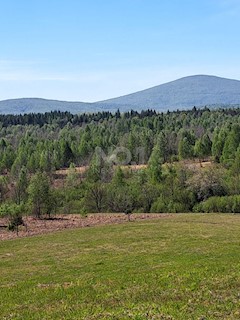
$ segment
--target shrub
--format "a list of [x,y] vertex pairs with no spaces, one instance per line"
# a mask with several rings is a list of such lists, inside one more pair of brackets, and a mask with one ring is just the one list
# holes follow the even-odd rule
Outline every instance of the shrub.
[[168,198],[164,198],[162,194],[153,204],[151,208],[151,212],[154,213],[174,213],[189,212],[188,204],[182,203],[178,201],[174,201],[174,200]]
[[7,217],[8,219],[8,230],[13,231],[15,231],[15,229],[18,233],[18,226],[22,225],[26,226],[23,220],[23,219],[22,215],[24,211],[24,207],[23,205],[19,205],[12,203],[5,203],[0,206],[0,216],[3,217]]
[[196,212],[201,212],[208,213],[212,212],[227,213],[240,213],[240,195],[235,195],[231,196],[213,197],[208,198],[207,200],[200,203],[195,206],[193,211]]

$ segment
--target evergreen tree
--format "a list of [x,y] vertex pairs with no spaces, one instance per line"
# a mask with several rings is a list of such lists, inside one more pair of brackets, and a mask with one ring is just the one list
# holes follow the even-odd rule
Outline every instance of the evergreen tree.
[[234,125],[228,135],[225,141],[222,155],[221,160],[223,163],[228,164],[232,164],[234,160],[235,156],[235,154],[240,143],[240,126],[238,125]]
[[113,177],[112,182],[114,185],[121,186],[125,185],[124,177],[124,173],[121,167],[119,165],[115,170]]
[[179,142],[178,147],[178,151],[179,159],[188,159],[192,158],[194,154],[194,150],[193,146],[187,137],[183,137]]
[[220,162],[220,158],[221,158],[227,134],[226,130],[223,128],[219,130],[219,128],[216,128],[214,132],[212,146],[212,154],[216,162]]
[[194,148],[194,152],[195,156],[196,156],[201,160],[211,155],[212,143],[208,135],[206,134],[200,138],[200,139],[196,141]]
[[72,151],[68,142],[64,140],[63,140],[61,141],[60,142],[61,158],[61,162],[63,167],[67,167],[71,164],[70,163],[74,161],[74,155]]
[[161,181],[162,177],[162,165],[163,163],[162,152],[157,144],[153,149],[152,153],[148,162],[148,170],[150,178],[150,180],[154,183],[158,183]]

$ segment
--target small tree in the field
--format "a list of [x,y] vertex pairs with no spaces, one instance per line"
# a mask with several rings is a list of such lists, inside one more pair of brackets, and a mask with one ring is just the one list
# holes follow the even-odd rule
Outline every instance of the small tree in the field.
[[5,203],[0,206],[0,217],[6,217],[8,220],[8,224],[7,226],[8,230],[12,231],[16,231],[18,235],[18,227],[21,225],[25,226],[27,230],[27,226],[23,219],[23,217],[22,215],[24,211],[24,206],[15,204],[13,203]]

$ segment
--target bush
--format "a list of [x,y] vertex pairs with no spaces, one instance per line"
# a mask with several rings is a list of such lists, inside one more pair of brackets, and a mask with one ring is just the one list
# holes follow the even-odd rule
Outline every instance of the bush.
[[240,195],[235,195],[231,196],[213,197],[212,197],[200,203],[195,206],[193,211],[196,212],[201,212],[208,213],[212,212],[225,213],[240,213]]
[[69,201],[66,203],[64,205],[59,212],[61,213],[61,211],[62,210],[64,214],[79,214],[86,215],[87,213],[87,211],[84,205],[82,198],[81,200],[73,200]]
[[189,212],[188,204],[183,203],[169,199],[165,198],[161,195],[153,204],[151,208],[151,212],[154,213],[174,213]]
[[198,203],[193,207],[192,211],[195,213],[199,213],[203,212],[202,203]]
[[12,203],[5,203],[0,206],[0,217],[7,217],[8,219],[8,230],[13,231],[17,230],[18,233],[18,226],[21,225],[25,225],[23,220],[22,215],[25,209],[23,205],[19,205]]
[[151,211],[153,213],[162,213],[167,212],[167,207],[164,201],[162,196],[160,197],[152,204]]

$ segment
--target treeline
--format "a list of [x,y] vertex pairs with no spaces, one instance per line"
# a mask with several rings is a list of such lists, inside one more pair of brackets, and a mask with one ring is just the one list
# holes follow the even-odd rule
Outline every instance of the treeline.
[[[43,114],[8,116],[0,116],[0,202],[2,215],[18,215],[22,212],[29,212],[39,217],[43,214],[51,214],[55,212],[73,213],[102,212],[173,212],[210,211],[221,206],[215,205],[219,198],[225,206],[223,211],[240,212],[238,195],[240,194],[240,109],[222,109],[214,110],[193,108],[189,111],[180,111],[161,113],[149,110],[138,113],[134,111],[122,114],[105,112],[93,114],[73,115],[69,113],[54,112]],[[55,173],[57,169],[70,167],[67,177],[60,186],[56,186]],[[137,171],[122,169],[120,164],[148,164],[147,168]],[[90,166],[85,175],[79,175],[75,167],[83,165]],[[208,168],[201,168],[201,163],[205,160],[210,160],[211,164]],[[200,166],[183,165],[185,160],[191,163],[199,162]]]
[[[108,111],[106,111],[95,113],[86,113],[74,115],[69,112],[54,111],[50,112],[42,113],[30,113],[17,115],[9,114],[8,115],[0,114],[0,123],[3,127],[7,127],[13,125],[37,125],[42,126],[45,124],[57,124],[62,128],[68,123],[81,126],[81,125],[93,122],[97,122],[102,121],[106,119],[107,120],[114,117],[118,118],[122,117],[119,110],[114,114]],[[142,118],[147,116],[156,115],[156,111],[150,110],[143,111],[139,112],[132,110],[132,111],[124,113],[125,118],[135,117],[136,116]]]
[[[72,115],[68,113],[55,112],[43,114],[0,116],[0,170],[2,174],[9,172],[16,173],[24,166],[31,174],[40,170],[49,173],[61,168],[68,167],[72,162],[77,166],[88,165],[96,148],[101,148],[106,155],[111,155],[116,149],[125,148],[129,151],[126,164],[137,163],[135,164],[147,163],[152,153],[158,152],[162,162],[170,162],[183,159],[196,158],[201,160],[207,157],[212,157],[216,162],[220,162],[226,165],[231,164],[234,159],[239,143],[240,109],[225,109],[219,110],[195,109],[188,111],[178,111],[158,114],[150,110],[139,113],[134,111],[122,114],[118,112],[114,114],[107,112],[86,115]],[[18,124],[10,124],[14,121]]]

